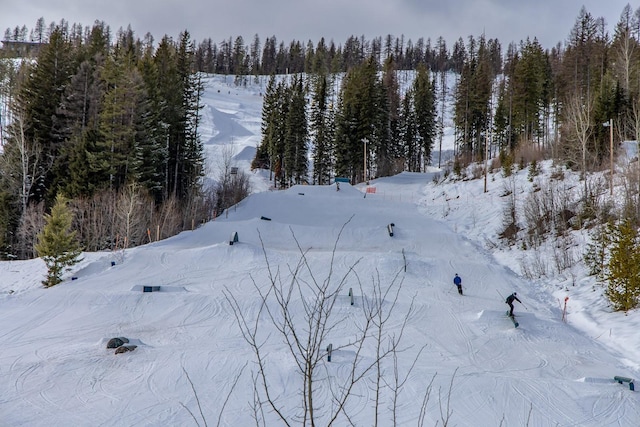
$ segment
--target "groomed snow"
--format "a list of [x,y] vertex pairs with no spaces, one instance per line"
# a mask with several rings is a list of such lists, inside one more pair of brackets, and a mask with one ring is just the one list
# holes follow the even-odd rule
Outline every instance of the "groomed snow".
[[[500,172],[491,177],[485,194],[482,179],[434,184],[435,170],[426,174],[406,173],[370,182],[376,193],[367,193],[364,185],[296,186],[284,191],[270,191],[263,174],[252,172],[257,192],[202,228],[121,253],[87,253],[62,284],[48,290],[41,287],[46,268],[41,260],[2,262],[0,266],[0,426],[183,426],[204,424],[187,373],[191,379],[208,425],[255,426],[252,416],[254,355],[241,335],[225,292],[234,296],[248,320],[256,319],[261,301],[254,286],[266,290],[269,269],[278,269],[285,283],[304,252],[314,277],[321,282],[331,269],[335,282],[347,274],[347,282],[332,314],[341,322],[329,338],[335,348],[351,341],[361,325],[364,299],[372,300],[375,282],[386,288],[400,272],[401,291],[393,316],[385,323],[389,334],[397,333],[412,302],[415,308],[402,337],[402,350],[398,355],[399,375],[406,375],[416,356],[418,360],[401,391],[396,425],[441,425],[450,387],[450,426],[636,426],[640,424],[639,395],[613,380],[614,374],[638,379],[640,362],[639,314],[611,313],[601,295],[602,289],[577,266],[564,275],[532,281],[520,275],[524,252],[501,245],[497,238],[502,218],[504,186]],[[231,146],[241,168],[247,169],[259,137],[261,87],[237,88],[218,77],[208,80],[203,135],[209,158]],[[299,424],[300,378],[281,337],[263,316],[261,321],[271,390],[292,424]],[[357,386],[347,408],[354,426],[374,425],[372,376]],[[321,367],[327,376],[318,383],[323,398],[346,377],[355,352],[344,347]],[[520,327],[516,329],[505,315],[504,297],[515,290],[524,304],[515,304]],[[138,347],[134,351],[117,355],[105,345],[110,338],[122,336]],[[392,425],[390,393],[384,388],[380,425]],[[516,187],[523,195],[532,188],[525,169],[516,175]],[[433,384],[423,424],[418,424],[424,395],[431,380]],[[459,297],[451,280],[456,272],[462,277],[465,296]],[[295,293],[290,308],[299,320],[305,316]],[[273,412],[265,408],[266,426],[281,425]],[[567,321],[563,323],[560,302],[569,296]],[[386,379],[392,380],[391,359],[384,364]],[[160,286],[160,292],[141,292],[143,286]],[[238,375],[239,379],[223,412],[224,402]],[[230,236],[237,231],[239,242],[229,245]],[[372,347],[368,345],[365,360],[373,358]],[[346,292],[354,288],[354,306]],[[343,416],[336,425],[350,425]],[[322,413],[332,410],[327,399]],[[312,273],[304,272],[299,277],[309,280]],[[583,243],[576,236],[576,252]],[[574,186],[569,176],[563,185]]]

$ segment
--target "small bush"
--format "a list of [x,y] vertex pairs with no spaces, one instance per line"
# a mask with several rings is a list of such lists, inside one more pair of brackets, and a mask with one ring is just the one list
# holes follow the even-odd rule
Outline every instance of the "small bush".
[[501,151],[499,156],[504,177],[508,177],[512,175],[513,171],[514,161],[512,154],[506,152],[505,150]]
[[480,165],[478,164],[472,167],[472,175],[473,179],[479,179],[484,176],[485,169],[484,169],[483,165]]
[[535,159],[530,163],[528,171],[528,179],[531,183],[532,182],[534,177],[538,176],[540,173],[540,168],[538,163]]
[[607,269],[604,275],[607,282],[605,293],[615,311],[626,311],[638,307],[640,300],[640,236],[634,224],[627,220],[620,223],[614,227],[610,227],[611,248],[609,253],[610,257],[608,262]]
[[551,179],[561,181],[565,179],[564,170],[561,168],[553,168],[555,169],[551,172],[550,177]]
[[462,172],[462,165],[459,159],[457,157],[455,161],[454,160],[453,171],[456,176],[460,177]]

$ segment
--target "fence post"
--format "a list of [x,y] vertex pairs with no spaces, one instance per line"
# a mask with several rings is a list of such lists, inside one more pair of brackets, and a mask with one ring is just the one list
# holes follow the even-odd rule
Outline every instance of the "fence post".
[[327,361],[330,362],[331,362],[332,352],[332,344],[330,343],[327,347],[327,355],[328,353]]
[[566,314],[567,306],[567,302],[569,299],[568,295],[564,300],[564,305],[562,313],[562,320],[563,322],[567,322]]

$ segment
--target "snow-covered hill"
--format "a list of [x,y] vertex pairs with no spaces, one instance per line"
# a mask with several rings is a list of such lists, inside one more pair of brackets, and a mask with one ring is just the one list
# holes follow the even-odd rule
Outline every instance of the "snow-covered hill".
[[[399,292],[393,313],[385,323],[385,333],[398,337],[406,314],[410,312],[396,360],[384,360],[379,425],[394,425],[391,386],[396,366],[399,380],[409,375],[398,395],[395,425],[441,425],[444,419],[457,426],[637,426],[640,422],[640,401],[627,385],[613,382],[614,374],[637,379],[640,372],[639,314],[610,313],[598,290],[577,265],[568,275],[533,281],[519,275],[525,253],[498,243],[504,190],[501,173],[492,174],[485,194],[482,180],[434,182],[441,170],[423,174],[409,173],[372,181],[368,193],[365,186],[297,186],[284,191],[270,191],[263,174],[254,173],[255,193],[213,222],[169,239],[118,253],[88,253],[64,283],[48,290],[40,286],[45,270],[41,260],[0,262],[0,332],[3,343],[0,360],[0,426],[164,426],[205,425],[242,426],[255,425],[253,407],[256,357],[241,334],[235,317],[241,313],[249,323],[258,320],[271,394],[292,425],[301,423],[301,377],[283,339],[262,310],[259,290],[265,292],[274,274],[288,285],[303,256],[309,267],[295,274],[306,285],[331,277],[331,290],[346,278],[331,315],[336,324],[323,344],[335,347],[331,362],[323,358],[318,381],[319,425],[326,425],[333,408],[330,396],[347,380],[352,362],[359,356],[364,364],[375,359],[375,341],[370,341],[358,355],[350,345],[364,324],[363,308],[376,300],[376,290],[392,286],[392,292],[381,299],[386,310],[393,306],[395,291]],[[208,81],[203,136],[210,159],[231,145],[239,167],[247,168],[260,133],[261,87],[235,88],[217,76]],[[376,377],[373,373],[357,384],[337,425],[374,425]],[[303,331],[304,305],[318,296],[305,286],[301,296],[294,292],[288,307]],[[515,304],[520,326],[517,330],[505,315],[504,297],[515,290],[524,304]],[[138,348],[118,356],[105,346],[110,338],[124,336]],[[521,195],[532,190],[525,169],[511,181]],[[264,426],[282,425],[273,411],[263,407]],[[451,281],[456,272],[462,277],[465,296],[458,296]],[[567,322],[562,322],[559,301],[569,296]],[[159,292],[143,292],[144,286],[160,286]],[[237,232],[238,243],[228,243]],[[347,293],[353,288],[354,305]]]

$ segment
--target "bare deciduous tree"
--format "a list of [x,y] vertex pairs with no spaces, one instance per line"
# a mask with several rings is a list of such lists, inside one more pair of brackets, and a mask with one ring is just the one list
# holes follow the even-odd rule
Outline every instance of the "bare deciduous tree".
[[[271,265],[263,241],[262,246],[268,273],[268,283],[263,287],[253,279],[254,287],[260,299],[260,309],[253,319],[248,317],[231,291],[226,290],[225,295],[232,308],[242,335],[251,348],[257,364],[254,380],[254,414],[256,425],[265,424],[263,405],[267,406],[285,426],[294,423],[313,426],[318,425],[329,426],[342,421],[353,424],[348,404],[359,386],[373,388],[375,394],[374,413],[376,426],[386,424],[379,416],[383,399],[382,394],[387,388],[391,390],[390,405],[396,408],[399,394],[406,379],[400,379],[396,364],[394,380],[384,379],[383,361],[397,357],[403,350],[400,345],[404,329],[411,315],[413,304],[400,317],[400,329],[394,329],[395,335],[387,331],[392,318],[395,323],[399,318],[395,313],[403,282],[398,271],[388,286],[382,286],[379,275],[373,279],[373,290],[356,305],[359,320],[348,343],[333,347],[333,353],[348,349],[349,359],[340,371],[344,373],[339,377],[329,375],[329,368],[325,362],[331,337],[346,319],[335,312],[339,296],[345,294],[346,282],[356,283],[363,295],[366,291],[356,271],[359,260],[347,267],[347,271],[339,277],[334,270],[336,251],[340,236],[351,220],[343,225],[333,248],[329,270],[320,281],[307,256],[309,250],[304,250],[292,232],[300,257],[295,266],[289,266],[287,275]],[[265,336],[265,318],[270,328],[275,328],[277,337],[285,343],[286,353],[291,359],[300,378],[299,392],[300,400],[292,409],[290,401],[281,400],[282,392],[270,376],[265,343],[271,336]],[[420,350],[410,369],[411,370],[420,354]],[[330,395],[322,392],[329,387]],[[395,424],[395,409],[391,414]]]
[[111,247],[115,233],[115,194],[109,190],[102,190],[95,194],[89,198],[77,198],[71,201],[70,203],[75,215],[74,229],[78,230],[78,236],[87,251],[96,251]]
[[232,144],[223,146],[222,154],[218,159],[219,163],[217,166],[217,183],[215,188],[216,208],[218,215],[224,210],[236,204],[248,196],[251,191],[249,176],[245,171],[239,169],[235,164],[234,155],[235,157],[235,146]]
[[183,230],[183,225],[182,217],[178,200],[172,197],[168,197],[161,206],[153,221],[152,220],[153,227],[156,231],[156,240],[172,236]]
[[580,162],[584,183],[584,195],[585,201],[588,196],[587,180],[586,178],[587,170],[588,144],[592,133],[591,122],[593,111],[593,101],[592,97],[587,95],[583,96],[577,93],[570,97],[563,110],[564,120],[564,124],[568,132],[568,141],[576,144],[574,145],[569,145],[569,148],[577,147],[580,155]]
[[116,215],[116,234],[120,236],[125,242],[124,248],[130,245],[139,245],[144,239],[148,225],[148,219],[150,215],[146,215],[148,208],[153,209],[153,202],[150,196],[139,185],[134,183],[123,188],[119,193],[117,198],[115,211]]
[[37,235],[41,232],[44,227],[45,223],[44,217],[45,213],[44,202],[37,203],[39,204],[32,203],[27,206],[20,218],[20,222],[18,230],[18,238],[16,242],[17,251],[20,255],[21,259],[30,259],[36,257],[35,245],[37,241]]

